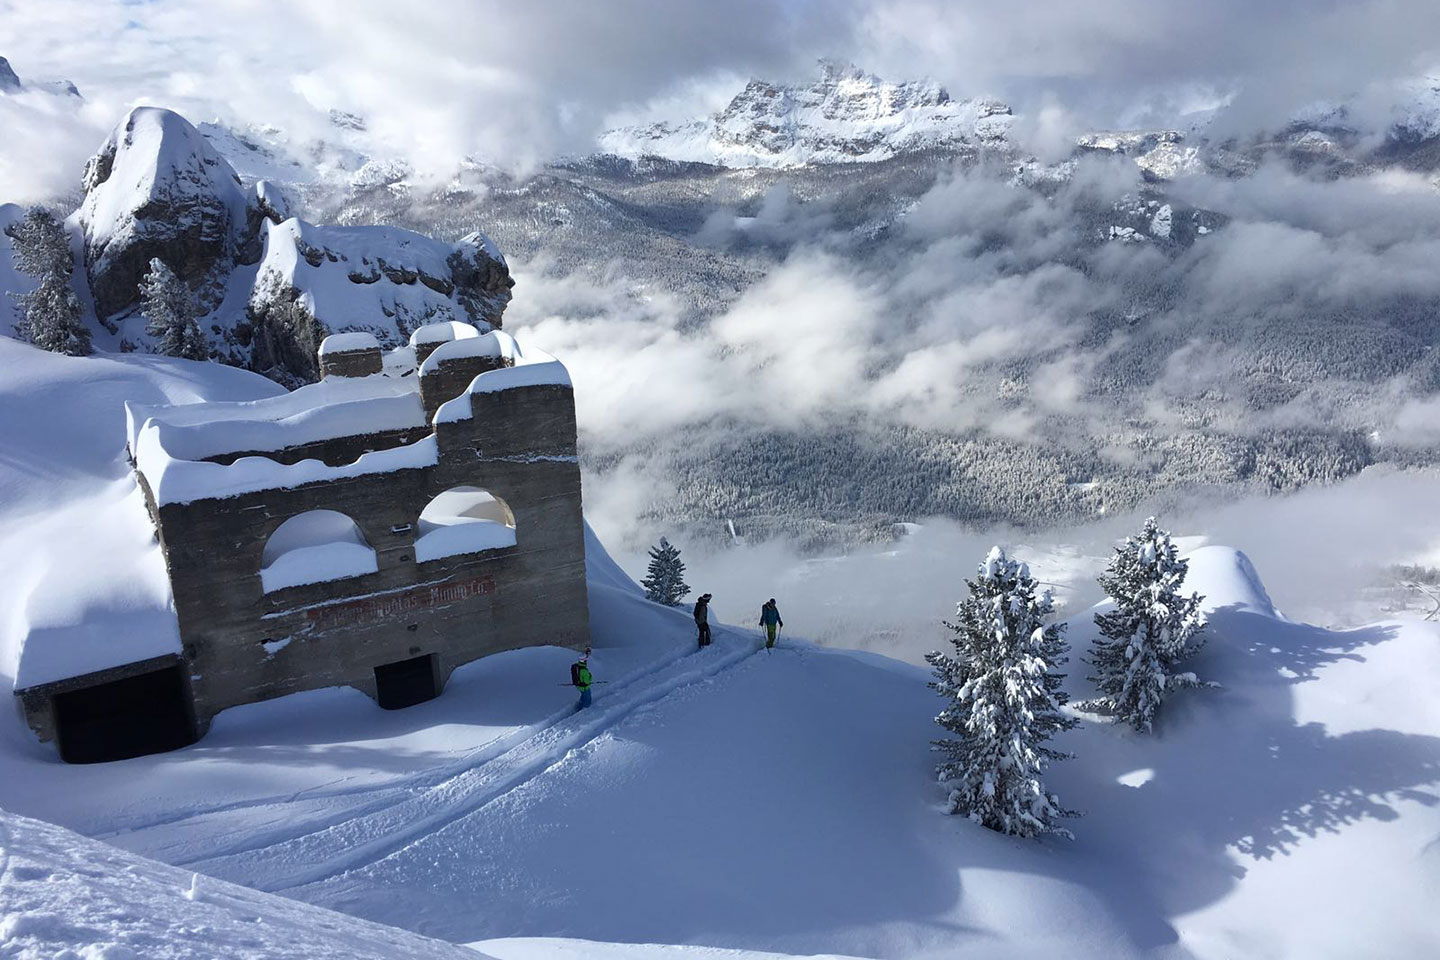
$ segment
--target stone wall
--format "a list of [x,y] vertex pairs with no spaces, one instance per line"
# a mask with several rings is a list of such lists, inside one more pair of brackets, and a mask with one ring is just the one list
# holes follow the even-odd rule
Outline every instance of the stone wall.
[[383,368],[383,359],[381,350],[377,343],[376,347],[339,352],[322,353],[319,358],[321,376],[360,377],[381,373]]
[[[232,706],[329,686],[349,685],[376,696],[374,667],[434,653],[442,681],[458,666],[503,650],[542,645],[584,648],[589,640],[583,525],[573,394],[566,386],[531,386],[474,397],[475,418],[438,425],[438,465],[156,508],[143,476],[140,481],[155,520],[171,580],[184,657],[188,663],[197,733],[204,733],[215,714]],[[267,538],[287,519],[317,509],[340,511],[355,521],[376,553],[378,569],[373,574],[264,592],[260,572]],[[437,494],[461,485],[483,488],[507,503],[517,523],[515,546],[417,563],[414,548],[420,514]],[[53,732],[48,699],[38,696],[23,703],[32,726],[45,740]]]
[[513,361],[498,357],[473,356],[441,360],[436,369],[424,373],[420,379],[420,391],[427,422],[431,420],[439,406],[451,399],[457,397],[467,389],[475,377],[485,372],[513,365]]
[[288,465],[308,459],[317,459],[332,467],[352,463],[363,454],[407,445],[431,434],[433,430],[427,426],[383,431],[292,446],[279,451],[241,451],[206,457],[206,461],[230,465],[242,457],[261,456]]
[[[373,668],[421,654],[437,654],[442,679],[458,666],[496,651],[545,644],[583,648],[589,637],[579,470],[576,460],[573,395],[567,388],[531,387],[488,396],[505,397],[513,418],[495,411],[448,425],[438,437],[439,465],[159,509],[161,540],[171,575],[181,635],[192,670],[197,717],[202,725],[227,706],[343,683],[375,695]],[[260,576],[261,556],[269,535],[286,519],[314,509],[337,510],[354,519],[377,554],[377,573],[263,593]],[[516,519],[516,546],[481,553],[416,563],[414,545],[420,513],[437,494],[459,485],[482,487],[507,503]]]

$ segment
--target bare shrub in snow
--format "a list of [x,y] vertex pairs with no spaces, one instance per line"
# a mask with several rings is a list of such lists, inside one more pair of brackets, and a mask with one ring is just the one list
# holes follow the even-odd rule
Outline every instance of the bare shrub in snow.
[[1057,825],[1061,818],[1072,816],[1043,785],[1042,776],[1049,762],[1069,756],[1044,744],[1057,732],[1076,724],[1060,710],[1067,697],[1059,687],[1064,676],[1053,671],[1064,659],[1063,624],[1043,622],[1054,611],[1050,592],[1036,593],[1037,585],[1026,565],[1010,559],[995,546],[979,566],[976,579],[965,581],[970,595],[957,605],[956,621],[950,624],[954,654],[935,652],[926,656],[936,673],[930,686],[949,701],[935,721],[957,738],[935,741],[935,747],[945,757],[937,769],[938,779],[948,790],[949,812],[966,815],[987,828],[1028,838],[1043,833],[1071,834]]
[[1180,593],[1189,566],[1186,560],[1180,558],[1168,532],[1162,530],[1151,517],[1137,536],[1129,537],[1116,551],[1099,582],[1116,607],[1111,611],[1094,615],[1100,631],[1091,655],[1101,696],[1082,705],[1086,708],[1131,724],[1137,731],[1148,732],[1165,697],[1176,689],[1216,685],[1200,681],[1193,673],[1177,671],[1177,665],[1203,646],[1204,615],[1198,610],[1203,597],[1194,593],[1187,597]]

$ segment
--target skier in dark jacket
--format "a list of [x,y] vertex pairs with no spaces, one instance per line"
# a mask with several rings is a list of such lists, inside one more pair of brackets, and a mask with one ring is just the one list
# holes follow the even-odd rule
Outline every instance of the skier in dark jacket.
[[759,625],[765,629],[767,637],[766,649],[773,648],[779,628],[783,627],[783,621],[780,617],[775,599],[771,597],[762,607]]
[[708,604],[712,595],[707,593],[700,596],[694,607],[694,618],[697,626],[699,647],[703,648],[711,644],[711,634],[708,622]]

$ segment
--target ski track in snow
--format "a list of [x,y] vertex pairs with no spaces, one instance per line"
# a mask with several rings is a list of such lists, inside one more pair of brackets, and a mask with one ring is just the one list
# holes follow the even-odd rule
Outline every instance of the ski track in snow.
[[[688,652],[639,669],[597,693],[596,703],[586,712],[563,711],[537,725],[521,728],[484,745],[457,763],[377,786],[333,790],[318,796],[323,808],[314,816],[297,821],[289,797],[228,804],[115,831],[100,838],[136,833],[239,812],[274,810],[273,827],[233,831],[234,841],[219,846],[203,838],[203,854],[191,847],[187,853],[164,857],[174,864],[264,891],[277,892],[329,879],[375,863],[452,822],[477,811],[558,764],[641,709],[712,678],[765,648],[761,640],[733,628],[717,627],[715,644],[708,650]],[[130,836],[126,847],[137,848]]]

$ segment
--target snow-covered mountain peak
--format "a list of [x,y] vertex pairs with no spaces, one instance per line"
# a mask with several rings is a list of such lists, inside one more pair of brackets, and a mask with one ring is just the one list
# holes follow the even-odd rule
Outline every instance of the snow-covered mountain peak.
[[942,85],[931,79],[890,82],[848,63],[823,60],[818,80],[805,85],[787,85],[753,79],[717,115],[680,124],[661,123],[610,130],[599,139],[602,150],[625,157],[657,156],[673,160],[703,162],[732,167],[784,167],[818,163],[879,161],[916,149],[1005,143],[1011,119],[1010,107],[994,100],[954,100]]

